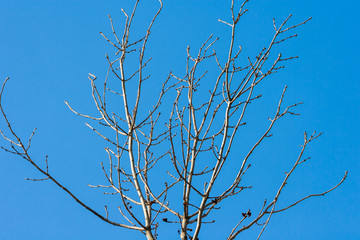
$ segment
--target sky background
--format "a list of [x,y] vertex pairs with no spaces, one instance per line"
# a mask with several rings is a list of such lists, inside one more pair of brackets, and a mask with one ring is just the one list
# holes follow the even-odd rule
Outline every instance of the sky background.
[[[305,101],[297,110],[302,117],[284,117],[273,130],[273,135],[254,156],[254,168],[245,181],[255,187],[234,200],[224,201],[223,212],[214,214],[216,225],[206,225],[200,239],[224,239],[243,212],[249,208],[257,209],[265,198],[271,198],[295,159],[303,140],[302,132],[323,131],[324,135],[312,143],[305,155],[313,157],[310,161],[302,165],[290,180],[278,205],[283,206],[308,194],[322,192],[336,184],[347,169],[350,175],[341,187],[325,196],[311,199],[283,213],[274,216],[261,239],[360,239],[360,198],[359,135],[360,131],[359,82],[359,38],[358,1],[270,0],[253,0],[248,4],[249,12],[240,24],[236,40],[244,49],[243,58],[254,55],[270,41],[273,33],[272,18],[276,18],[278,23],[292,13],[292,23],[302,22],[309,17],[313,18],[309,23],[295,31],[300,36],[273,50],[275,54],[281,52],[287,56],[298,55],[299,59],[287,64],[284,71],[268,79],[258,90],[264,95],[249,112],[250,130],[245,130],[233,156],[244,154],[249,144],[259,136],[268,123],[266,119],[273,114],[284,85],[289,85],[285,104]],[[107,15],[111,14],[119,31],[124,21],[120,8],[130,11],[133,1],[57,0],[0,0],[0,79],[11,78],[4,95],[3,103],[8,116],[17,132],[23,139],[27,139],[34,127],[39,129],[33,141],[31,153],[36,161],[41,162],[48,154],[50,171],[61,182],[94,208],[103,211],[103,205],[112,200],[110,196],[104,196],[100,191],[88,188],[87,184],[99,184],[104,182],[99,162],[106,161],[105,144],[85,126],[85,120],[70,112],[63,101],[68,100],[73,107],[84,113],[95,112],[91,101],[90,84],[87,78],[89,72],[100,77],[105,76],[107,67],[105,53],[114,54],[109,45],[100,35],[100,31],[110,35],[111,31]],[[145,239],[135,232],[108,225],[79,206],[72,199],[50,182],[30,182],[23,179],[42,177],[30,165],[19,158],[0,151],[0,213],[0,239]],[[148,70],[152,77],[146,85],[145,102],[153,100],[154,94],[171,69],[180,75],[184,72],[187,44],[195,51],[210,34],[221,38],[215,49],[224,55],[228,44],[229,28],[216,19],[229,19],[230,1],[218,0],[197,1],[183,0],[164,0],[164,8],[153,29],[147,54],[153,58]],[[139,36],[158,6],[157,1],[141,1],[133,32],[135,36]],[[159,239],[177,239],[176,226],[162,225]],[[259,227],[244,234],[242,239],[256,239]],[[0,118],[0,126],[2,130],[6,127],[4,121]],[[7,142],[1,139],[0,146],[8,146]]]

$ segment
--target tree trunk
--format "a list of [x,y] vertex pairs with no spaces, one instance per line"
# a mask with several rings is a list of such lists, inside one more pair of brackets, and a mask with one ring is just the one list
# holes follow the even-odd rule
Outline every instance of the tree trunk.
[[155,240],[155,239],[152,234],[151,230],[146,230],[146,234],[147,240]]
[[188,240],[187,236],[186,232],[187,234],[187,228],[188,222],[186,218],[183,218],[181,224],[181,228],[180,239],[183,240]]

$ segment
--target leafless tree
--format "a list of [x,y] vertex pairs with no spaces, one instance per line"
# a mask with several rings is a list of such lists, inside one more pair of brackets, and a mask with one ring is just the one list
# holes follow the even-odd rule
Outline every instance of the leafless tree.
[[[144,234],[148,240],[157,239],[157,231],[159,224],[179,224],[180,240],[197,239],[204,224],[215,222],[207,219],[213,211],[218,210],[221,202],[230,197],[236,197],[240,192],[252,186],[244,186],[242,181],[251,165],[253,152],[260,146],[263,140],[272,136],[271,130],[279,120],[287,115],[300,115],[293,110],[302,102],[283,107],[287,87],[285,86],[267,128],[241,161],[233,159],[229,154],[235,146],[239,128],[245,125],[244,118],[251,103],[262,97],[254,92],[264,79],[284,68],[284,63],[297,58],[297,56],[285,57],[280,53],[272,54],[276,46],[298,35],[290,33],[307,22],[310,18],[297,24],[290,25],[291,14],[279,24],[273,20],[274,34],[267,46],[260,50],[257,56],[246,58],[246,65],[238,63],[243,57],[235,41],[236,32],[239,21],[247,11],[246,7],[248,0],[244,1],[241,6],[236,7],[235,0],[231,1],[230,21],[218,20],[226,27],[231,29],[230,42],[226,55],[226,60],[222,61],[213,47],[219,39],[211,35],[194,54],[187,47],[186,73],[183,77],[171,72],[163,83],[156,103],[148,111],[140,110],[146,105],[143,101],[143,83],[150,77],[143,72],[151,58],[147,58],[145,54],[152,28],[164,4],[159,0],[159,8],[153,17],[143,37],[134,41],[130,41],[131,29],[140,0],[136,0],[132,12],[128,13],[122,10],[125,17],[122,35],[117,33],[109,15],[113,36],[101,35],[114,47],[115,57],[106,56],[109,67],[101,89],[96,83],[97,76],[89,74],[92,90],[92,97],[98,112],[97,117],[80,113],[65,102],[71,111],[80,116],[99,124],[100,130],[87,123],[87,126],[107,142],[108,167],[100,163],[108,185],[89,185],[94,188],[104,188],[107,192],[119,197],[118,211],[125,221],[119,222],[111,220],[106,206],[103,214],[88,205],[53,176],[49,170],[47,156],[44,168],[30,155],[29,150],[36,128],[25,143],[15,131],[2,106],[4,88],[9,78],[4,81],[0,95],[0,109],[8,130],[0,132],[11,146],[3,149],[26,160],[44,175],[44,179],[27,179],[34,181],[50,180],[82,206],[102,220],[115,226],[135,230]],[[257,240],[261,237],[272,216],[293,207],[308,198],[325,195],[338,187],[346,179],[347,171],[337,185],[324,192],[308,195],[282,208],[277,208],[277,203],[289,179],[298,166],[309,159],[303,157],[306,147],[322,134],[315,132],[311,134],[304,133],[304,141],[291,169],[286,173],[273,199],[261,201],[262,207],[259,212],[245,211],[228,234],[227,240],[235,239],[244,231],[255,226],[260,226]],[[228,178],[222,175],[224,165],[237,161],[234,177],[226,188],[214,189],[216,183]],[[160,191],[158,185],[152,184],[151,171],[166,171],[172,180],[164,182],[164,188]],[[114,113],[111,109],[112,103],[107,101],[109,94],[120,97],[123,111]],[[215,62],[219,70],[217,76],[207,76],[207,72],[201,72],[211,60]],[[138,59],[136,71],[131,72],[127,67],[128,55],[137,54]],[[205,96],[196,95],[201,92],[200,83],[206,77],[208,87],[211,81],[212,86]],[[173,169],[155,169],[161,161],[171,161]],[[182,190],[182,200],[175,199],[173,189]],[[172,95],[172,100],[163,108],[165,95]],[[113,135],[105,135],[102,130],[112,129]],[[108,79],[113,74],[112,82]],[[166,122],[165,127],[161,123]]]

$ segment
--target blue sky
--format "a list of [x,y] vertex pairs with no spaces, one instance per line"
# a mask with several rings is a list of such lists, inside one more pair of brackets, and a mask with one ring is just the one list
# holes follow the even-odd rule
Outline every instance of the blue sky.
[[[298,55],[299,59],[287,64],[285,70],[269,79],[260,89],[264,95],[249,112],[252,123],[243,137],[254,140],[267,124],[267,117],[273,113],[284,85],[289,85],[285,104],[305,101],[297,110],[302,117],[285,117],[273,131],[274,136],[265,143],[260,151],[255,153],[254,159],[267,159],[254,167],[254,176],[250,172],[247,181],[255,187],[238,198],[224,203],[223,212],[214,214],[216,225],[207,225],[200,239],[225,239],[226,233],[236,221],[243,210],[255,204],[260,205],[264,198],[270,198],[293,162],[303,138],[302,132],[321,131],[325,134],[310,145],[306,155],[313,159],[300,167],[290,181],[279,204],[283,206],[307,194],[324,191],[338,182],[347,169],[350,175],[341,187],[324,197],[311,199],[288,211],[273,217],[262,239],[360,239],[359,223],[360,219],[359,126],[360,111],[359,104],[359,38],[358,1],[347,1],[271,0],[253,0],[248,4],[249,12],[240,24],[237,40],[243,47],[245,55],[252,56],[268,43],[273,32],[272,17],[279,22],[291,13],[293,17],[292,23],[300,22],[311,16],[313,20],[297,30],[298,36],[275,50],[289,56]],[[132,1],[56,0],[1,0],[0,13],[0,80],[10,77],[3,103],[16,130],[25,140],[35,126],[39,130],[33,141],[32,153],[36,161],[42,162],[45,155],[49,155],[50,172],[88,204],[102,211],[103,205],[113,200],[99,191],[87,187],[87,183],[96,184],[104,182],[99,162],[105,161],[104,142],[92,133],[84,124],[85,120],[78,117],[69,111],[64,103],[65,99],[82,112],[94,112],[87,76],[89,72],[101,77],[105,76],[107,67],[105,53],[113,54],[111,48],[98,32],[111,33],[107,15],[111,14],[117,27],[121,27],[124,19],[120,9],[130,10]],[[108,225],[84,210],[51,182],[34,183],[23,179],[41,177],[30,165],[20,159],[0,151],[0,190],[2,194],[0,201],[0,239],[144,239],[137,233]],[[221,38],[215,47],[219,53],[226,50],[229,29],[216,19],[228,19],[230,1],[218,0],[181,1],[165,0],[163,10],[152,32],[148,53],[153,59],[148,70],[152,76],[145,94],[145,101],[153,99],[152,90],[159,86],[170,70],[180,74],[184,71],[186,46],[190,45],[194,51],[211,33]],[[142,1],[135,23],[134,34],[139,35],[143,26],[156,9],[157,1]],[[159,239],[176,239],[176,226],[162,225]],[[253,239],[259,228],[244,234],[243,239]],[[234,153],[242,155],[246,146],[240,144]],[[6,128],[2,118],[0,122],[1,129]],[[0,139],[0,145],[6,146],[6,142]]]

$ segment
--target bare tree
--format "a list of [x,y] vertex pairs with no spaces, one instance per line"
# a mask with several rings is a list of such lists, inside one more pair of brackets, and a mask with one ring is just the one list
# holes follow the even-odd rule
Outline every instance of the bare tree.
[[[246,58],[247,64],[239,63],[243,56],[235,41],[236,32],[239,21],[247,11],[246,6],[249,1],[245,0],[240,7],[235,7],[235,0],[231,1],[230,21],[218,20],[226,27],[231,29],[230,42],[225,60],[221,60],[214,47],[219,38],[214,38],[212,34],[194,54],[187,47],[186,72],[183,77],[171,72],[163,83],[156,103],[146,111],[142,109],[149,104],[143,103],[143,84],[149,77],[144,70],[151,59],[146,57],[147,44],[154,24],[162,9],[163,3],[159,0],[159,9],[154,15],[143,37],[130,42],[133,22],[140,0],[136,0],[132,11],[128,13],[123,10],[125,21],[122,34],[118,34],[109,15],[113,36],[101,35],[114,47],[115,57],[106,56],[109,67],[101,89],[96,83],[97,76],[89,74],[92,90],[92,97],[98,112],[97,117],[80,113],[65,102],[71,111],[98,124],[100,130],[87,123],[88,127],[107,142],[108,167],[101,163],[102,169],[108,185],[89,185],[94,188],[104,188],[105,192],[120,197],[118,210],[124,221],[118,222],[110,219],[107,206],[103,214],[91,207],[53,177],[48,167],[48,157],[45,158],[45,167],[41,167],[38,160],[33,159],[29,152],[31,141],[35,133],[36,128],[25,143],[15,131],[2,105],[4,88],[9,78],[4,81],[0,95],[0,110],[8,128],[0,133],[11,146],[3,149],[24,159],[44,175],[44,179],[27,179],[34,181],[50,180],[82,206],[102,220],[112,225],[141,232],[149,240],[157,239],[157,230],[160,224],[179,224],[180,239],[198,239],[203,225],[214,222],[210,217],[212,212],[219,209],[219,204],[229,197],[236,197],[241,192],[252,187],[243,185],[243,180],[253,160],[251,156],[264,140],[272,136],[271,131],[280,119],[288,115],[300,115],[293,110],[302,102],[283,107],[287,87],[285,86],[267,128],[249,150],[241,162],[228,155],[237,143],[239,129],[247,123],[243,120],[251,103],[261,98],[261,94],[254,94],[264,79],[284,68],[284,63],[297,58],[297,56],[285,57],[280,53],[276,53],[275,47],[296,36],[292,31],[308,22],[310,18],[297,24],[290,25],[291,15],[280,23],[273,21],[274,33],[267,46],[260,50],[257,56]],[[285,186],[297,167],[309,159],[303,157],[307,145],[322,134],[314,132],[311,134],[304,133],[304,141],[291,169],[286,173],[273,199],[261,201],[261,210],[257,212],[248,211],[244,212],[227,236],[228,240],[236,239],[242,232],[252,227],[260,226],[257,240],[261,237],[272,216],[295,206],[308,198],[325,195],[338,187],[346,179],[347,171],[337,185],[324,192],[308,195],[279,209],[277,204]],[[171,177],[171,181],[166,181],[162,190],[152,180],[152,171],[165,171]],[[122,112],[112,111],[112,102],[107,102],[109,94],[121,98]],[[223,175],[223,167],[230,162],[236,162],[234,178],[230,179]],[[207,71],[200,72],[207,67],[208,61],[215,61],[219,71],[216,76],[207,76]],[[127,67],[128,55],[137,54],[138,59],[136,71],[131,72]],[[207,94],[197,94],[203,90],[199,84],[204,79],[212,85]],[[173,169],[157,169],[159,162],[171,161]],[[224,179],[231,180],[226,187],[216,188],[216,184]],[[174,195],[175,189],[182,192],[181,202]],[[165,95],[170,95],[172,100],[163,106]],[[113,131],[112,135],[103,134],[109,130]]]

